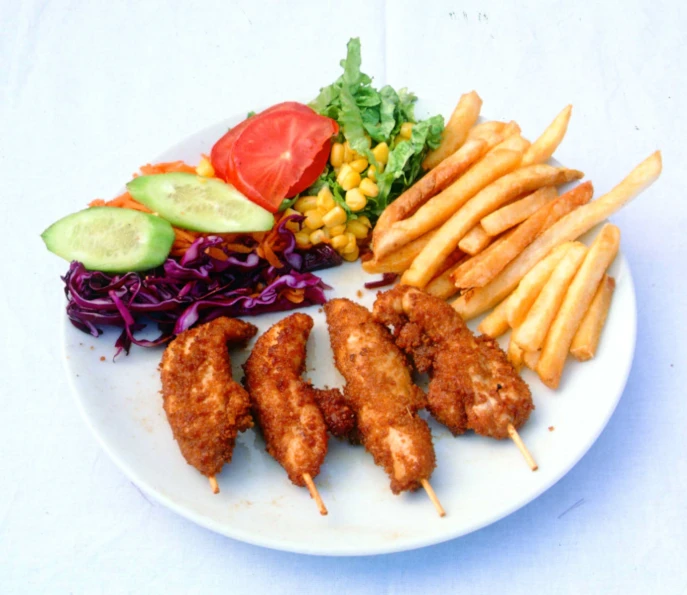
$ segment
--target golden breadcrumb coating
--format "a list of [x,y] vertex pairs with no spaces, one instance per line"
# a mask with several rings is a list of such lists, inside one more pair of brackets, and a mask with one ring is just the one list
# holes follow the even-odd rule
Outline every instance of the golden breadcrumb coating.
[[227,343],[245,343],[256,334],[257,329],[254,325],[235,319],[220,317],[212,321],[181,333],[165,349],[160,366],[164,409],[176,440],[186,461],[208,477],[218,474],[224,464],[231,461],[234,444],[238,433],[252,426],[248,393],[232,378],[231,365]]
[[377,464],[383,467],[391,479],[391,489],[395,494],[419,488],[423,479],[429,479],[435,466],[435,455],[429,427],[416,413],[426,405],[424,394],[412,381],[406,358],[397,347],[387,329],[375,321],[367,309],[347,299],[333,299],[324,306],[336,365],[346,380],[344,393],[357,418],[358,429],[362,442]]
[[253,413],[263,433],[268,451],[285,469],[291,481],[298,486],[305,486],[303,476],[306,472],[313,477],[317,476],[327,453],[328,439],[326,423],[315,399],[315,389],[301,377],[305,367],[307,340],[313,325],[312,318],[305,314],[297,313],[284,318],[259,337],[248,359],[244,365],[246,387],[250,395]]
[[460,316],[449,304],[420,290],[406,286],[399,286],[378,295],[374,307],[374,315],[380,322],[394,327],[394,336],[398,346],[412,356],[419,371],[429,373],[428,409],[434,417],[456,435],[471,429],[480,434],[500,439],[509,437],[507,428],[510,423],[517,429],[525,423],[534,407],[529,387],[518,374],[496,342],[485,336],[475,337]]

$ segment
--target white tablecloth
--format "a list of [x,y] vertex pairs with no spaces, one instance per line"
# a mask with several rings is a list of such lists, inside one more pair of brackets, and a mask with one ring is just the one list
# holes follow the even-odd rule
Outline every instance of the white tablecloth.
[[[682,3],[661,1],[512,3],[475,1],[221,2],[1,1],[0,8],[0,173],[1,278],[0,551],[0,593],[238,592],[267,593],[488,593],[687,593],[687,474],[685,383],[685,251],[684,114],[687,13]],[[623,229],[622,245],[636,281],[639,319],[636,356],[625,394],[605,431],[582,461],[552,489],[510,517],[464,538],[417,551],[367,558],[320,558],[281,553],[239,543],[196,526],[145,498],[101,451],[78,414],[63,372],[61,333],[64,313],[60,279],[66,264],[45,251],[39,235],[47,225],[95,197],[110,197],[137,167],[190,133],[235,113],[292,98],[309,98],[336,77],[350,36],[362,37],[364,68],[377,82],[409,87],[422,97],[432,97],[448,115],[460,93],[475,88],[484,99],[483,112],[495,118],[515,119],[534,136],[565,103],[575,104],[569,134],[557,154],[561,161],[583,169],[599,191],[606,191],[655,148],[663,149],[664,173],[655,188],[613,218]]]

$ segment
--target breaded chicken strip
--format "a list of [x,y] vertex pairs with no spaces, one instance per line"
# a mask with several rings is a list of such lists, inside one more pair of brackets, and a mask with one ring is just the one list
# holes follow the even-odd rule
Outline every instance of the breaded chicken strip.
[[406,490],[415,490],[421,486],[421,481],[429,479],[435,466],[435,457],[429,426],[416,413],[426,404],[423,392],[413,384],[406,359],[396,346],[386,328],[376,322],[367,309],[347,299],[333,299],[324,306],[336,365],[346,380],[344,395],[356,414],[359,433],[366,450],[372,454],[376,464],[383,467],[391,479],[391,489],[396,494]]
[[345,438],[354,443],[359,441],[357,434],[355,414],[353,410],[348,404],[344,396],[338,389],[319,389],[313,388],[313,395],[318,406],[323,415],[327,428],[332,435],[338,438]]
[[327,453],[328,440],[326,423],[315,399],[316,390],[301,378],[305,365],[307,340],[313,325],[312,317],[297,312],[281,320],[260,336],[244,366],[246,387],[250,395],[253,413],[263,433],[268,451],[285,469],[289,478],[295,485],[306,486],[304,475],[317,476]]
[[257,329],[254,325],[239,320],[222,317],[179,334],[167,347],[160,364],[164,408],[175,438],[187,462],[195,467],[203,474],[212,478],[219,473],[223,465],[231,461],[234,444],[238,433],[252,426],[248,393],[232,378],[231,365],[227,344],[243,344],[256,334]]
[[460,316],[449,304],[420,290],[406,286],[399,286],[379,294],[374,305],[374,318],[387,325],[393,326],[396,344],[413,358],[418,371],[430,373],[428,400],[430,413],[456,436],[470,428],[479,434],[500,439],[509,437],[508,427],[510,423],[517,429],[525,423],[534,407],[529,388],[512,366],[496,342],[485,336],[475,337]]

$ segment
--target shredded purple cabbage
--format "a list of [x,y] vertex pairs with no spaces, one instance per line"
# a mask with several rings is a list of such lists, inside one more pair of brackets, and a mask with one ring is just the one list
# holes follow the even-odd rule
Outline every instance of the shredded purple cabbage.
[[[139,273],[111,274],[86,270],[81,263],[73,261],[64,278],[68,317],[75,327],[96,337],[102,334],[101,326],[115,326],[123,329],[115,343],[115,357],[124,351],[128,354],[132,344],[147,347],[160,345],[197,323],[204,323],[221,316],[243,316],[287,310],[326,302],[324,290],[331,288],[310,271],[340,264],[342,258],[330,247],[318,248],[316,256],[297,252],[294,234],[284,227],[288,219],[281,222],[277,230],[286,246],[281,255],[286,264],[276,269],[254,251],[247,254],[228,253],[221,245],[221,238],[211,236],[197,239],[179,261],[169,257],[159,268]],[[144,318],[156,322],[161,334],[154,340],[139,339],[134,335],[145,327]],[[304,300],[297,305],[279,293],[288,288],[304,290]],[[206,248],[221,248],[229,256],[225,261],[206,254]],[[262,288],[258,295],[254,295],[259,284]]]
[[367,289],[375,289],[385,287],[390,285],[394,283],[398,277],[398,274],[394,273],[384,273],[381,279],[375,281],[367,282],[363,285]]

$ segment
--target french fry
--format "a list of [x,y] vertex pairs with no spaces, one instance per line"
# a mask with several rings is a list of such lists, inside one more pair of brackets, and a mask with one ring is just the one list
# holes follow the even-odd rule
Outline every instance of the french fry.
[[567,251],[554,270],[535,301],[522,324],[515,328],[511,337],[524,351],[536,351],[540,349],[553,320],[558,312],[570,284],[587,253],[587,248],[583,243],[575,242]]
[[590,306],[581,323],[573,339],[570,350],[571,355],[580,361],[585,361],[594,357],[601,333],[605,323],[615,287],[615,280],[611,277],[604,275]]
[[486,140],[482,139],[469,139],[454,153],[445,159],[436,167],[431,170],[417,182],[391,203],[381,214],[374,228],[372,243],[374,252],[382,236],[394,222],[399,221],[408,217],[433,196],[443,190],[453,182],[484,155],[496,141],[498,137]]
[[506,333],[510,327],[507,318],[508,303],[509,298],[505,298],[499,305],[495,307],[489,315],[483,319],[477,328],[479,332],[493,338],[496,338]]
[[516,168],[520,162],[521,154],[510,151],[501,151],[486,155],[443,191],[431,198],[410,217],[392,224],[376,242],[374,248],[377,257],[382,258],[414,239],[443,224],[458,209],[485,187],[500,177]]
[[538,261],[555,247],[560,244],[577,238],[620,209],[653,183],[659,177],[662,167],[660,151],[656,151],[632,170],[628,176],[609,192],[598,199],[576,209],[558,221],[543,233],[486,286],[466,292],[451,303],[465,320],[472,319],[501,301],[512,292],[523,277]]
[[530,146],[530,142],[524,138],[518,133],[505,137],[503,141],[496,145],[491,151],[501,150],[502,149],[518,151],[524,155]]
[[459,243],[458,246],[462,251],[470,255],[474,255],[485,249],[491,242],[493,238],[485,232],[479,223],[467,233]]
[[463,258],[432,279],[423,290],[430,295],[446,300],[455,295],[458,291],[451,278],[452,272],[465,260],[470,257],[466,254]]
[[512,120],[505,125],[501,131],[501,133],[504,139],[509,137],[512,135],[518,135],[522,133],[521,128],[517,122]]
[[523,166],[526,165],[546,162],[553,154],[565,135],[570,118],[572,109],[572,105],[568,105],[560,112],[549,126],[535,142],[530,147],[525,153],[523,159]]
[[[438,269],[438,273],[435,279],[440,276],[447,271],[452,270],[454,266],[470,257],[458,248],[457,248],[446,257],[440,265]],[[454,295],[457,290],[454,285],[455,291],[449,295]]]
[[474,137],[469,137],[466,141],[466,145],[469,140],[480,140],[486,143],[487,147],[484,154],[488,153],[498,145],[503,142],[505,138],[502,133],[493,131],[492,130],[484,129],[479,135]]
[[508,307],[507,316],[509,324],[512,328],[518,327],[524,320],[531,307],[557,265],[571,246],[573,242],[565,242],[554,249],[531,269],[523,278],[508,299]]
[[536,212],[541,206],[558,196],[557,189],[552,186],[547,186],[536,191],[525,197],[507,205],[486,216],[481,220],[481,224],[485,232],[491,236],[496,236],[520,223]]
[[584,260],[569,287],[559,310],[546,336],[537,367],[537,373],[544,384],[553,389],[559,386],[564,365],[573,339],[597,291],[599,285],[606,271],[618,252],[620,240],[620,230],[612,224],[605,224],[590,247]]
[[[490,135],[495,133],[501,136],[507,125],[505,122],[499,121],[487,121],[475,125],[469,130],[467,138],[473,139],[474,138],[482,138],[486,135]],[[502,139],[506,137],[503,135]]]
[[524,350],[514,341],[512,335],[508,345],[507,352],[507,356],[509,360],[517,372],[520,373],[523,363]]
[[522,355],[522,359],[525,366],[531,370],[536,371],[536,367],[539,360],[540,355],[539,351],[532,352],[530,351],[524,351]]
[[380,259],[375,257],[371,260],[362,262],[362,267],[364,271],[371,274],[380,273],[402,273],[409,267],[412,262],[427,244],[437,230],[432,230],[426,234],[401,247],[400,249]]
[[465,141],[471,128],[477,120],[482,104],[482,100],[474,90],[461,96],[442,134],[442,139],[438,148],[430,152],[424,160],[422,166],[426,171],[435,167],[444,159],[456,151]]
[[[477,223],[484,216],[517,196],[544,186],[560,184],[582,177],[581,171],[558,168],[543,164],[539,164],[516,170],[501,177],[482,190],[471,199],[446,222],[418,256],[410,267],[404,274],[402,282],[422,289],[436,273],[437,261],[443,260],[455,247],[469,229]],[[472,287],[473,285],[456,285],[460,287]],[[487,154],[483,162],[491,156]]]
[[[533,215],[510,232],[508,241],[486,249],[481,253],[479,261],[473,264],[466,263],[454,273],[454,281],[459,288],[483,287],[493,279],[546,229],[545,225],[549,226],[581,205],[589,202],[593,193],[591,182],[585,182],[543,206]],[[544,167],[541,165],[533,167]]]

